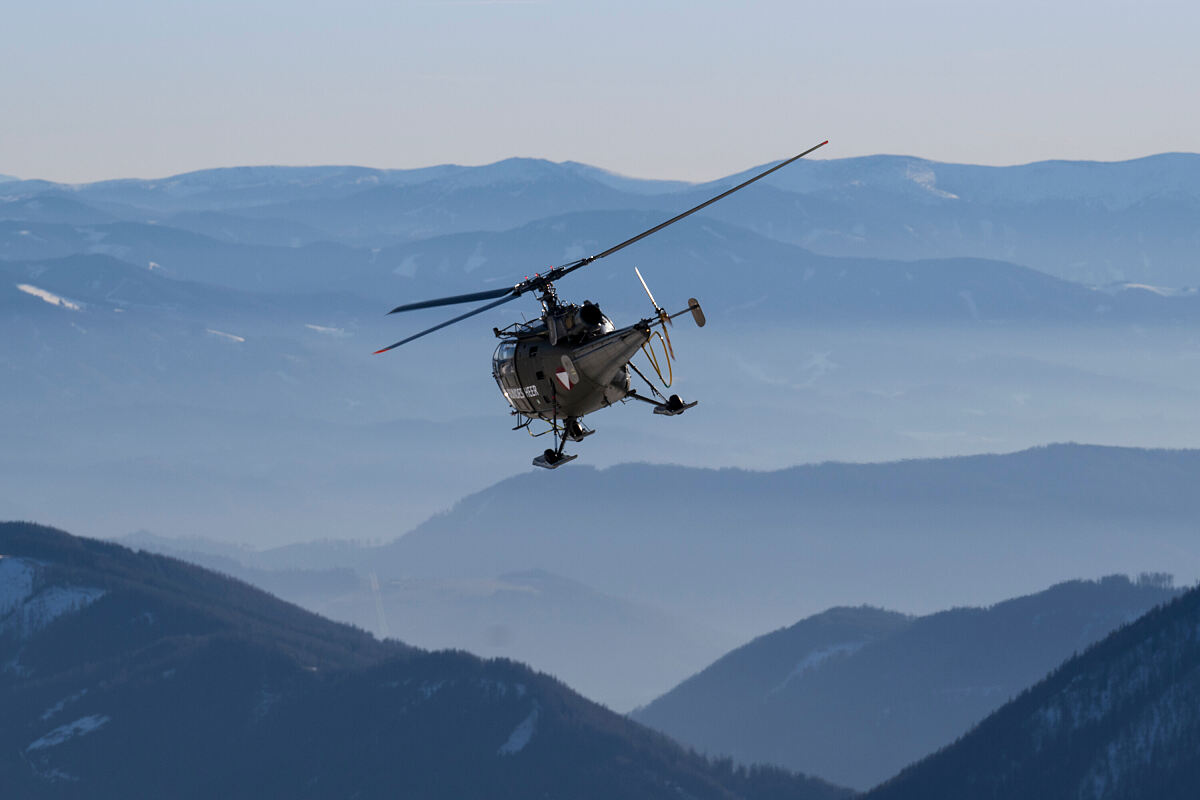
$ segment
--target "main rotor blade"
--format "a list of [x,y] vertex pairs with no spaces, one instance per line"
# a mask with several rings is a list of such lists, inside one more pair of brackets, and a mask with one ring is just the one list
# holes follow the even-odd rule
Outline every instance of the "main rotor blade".
[[581,259],[563,266],[559,277],[597,260],[613,254],[622,249],[675,223],[782,168],[807,155],[828,143],[826,140],[792,157],[724,192],[668,220],[598,254]]
[[513,292],[513,287],[505,287],[505,288],[428,300],[399,306],[391,310],[388,314],[461,303],[475,302],[504,296]]
[[374,354],[381,354],[453,324],[503,304],[515,299],[519,296],[512,293],[512,289],[507,289],[508,296],[475,309],[449,320],[374,352]]
[[792,163],[827,144],[826,140],[776,165],[682,213],[599,253],[554,268],[546,274],[522,281],[515,286],[424,301],[399,306],[391,310],[389,314],[413,310],[498,298],[495,302],[480,307],[379,350],[375,354],[383,353],[460,321],[510,301],[529,291],[542,290],[565,275],[592,262],[608,256],[689,216]]

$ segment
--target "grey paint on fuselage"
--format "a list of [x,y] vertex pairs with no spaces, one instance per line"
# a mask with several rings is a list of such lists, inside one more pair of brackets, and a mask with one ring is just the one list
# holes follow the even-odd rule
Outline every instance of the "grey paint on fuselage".
[[514,410],[527,417],[554,420],[576,419],[624,399],[631,389],[628,362],[649,338],[649,325],[645,321],[617,330],[606,317],[600,331],[582,340],[570,336],[552,345],[545,331],[524,337],[506,339],[497,347],[493,361],[493,374],[502,393]]

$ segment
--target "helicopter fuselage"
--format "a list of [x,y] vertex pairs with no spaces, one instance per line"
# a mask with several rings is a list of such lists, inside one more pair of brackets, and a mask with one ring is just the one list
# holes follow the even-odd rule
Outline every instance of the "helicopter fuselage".
[[577,333],[554,336],[546,325],[529,328],[511,337],[502,338],[493,355],[493,375],[504,397],[515,412],[526,417],[550,421],[576,419],[625,399],[630,392],[629,362],[650,337],[650,326],[645,320],[617,330],[606,316],[598,322]]

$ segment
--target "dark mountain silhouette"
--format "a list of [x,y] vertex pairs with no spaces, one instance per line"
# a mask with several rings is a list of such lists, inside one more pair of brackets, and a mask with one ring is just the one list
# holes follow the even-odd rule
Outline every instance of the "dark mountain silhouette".
[[1195,797],[1200,775],[1200,593],[1195,588],[1173,602],[1152,611],[1064,663],[1049,676],[994,713],[955,743],[910,767],[865,796],[873,800],[943,797],[1036,800],[1055,798],[1127,798],[1131,800],[1181,800]]
[[177,797],[589,797],[838,798],[850,794],[822,782],[767,768],[744,770],[689,754],[669,740],[581,698],[556,681],[510,661],[482,661],[464,653],[419,651],[304,612],[237,581],[165,557],[132,551],[26,523],[1,523],[0,539],[0,767],[6,795],[23,798],[164,796]]
[[945,745],[1075,653],[1177,594],[1163,577],[1149,576],[1137,583],[1115,576],[1098,581],[1075,581],[986,608],[960,608],[914,619],[870,608],[837,608],[757,639],[732,652],[631,716],[705,752],[727,754],[743,761],[778,763],[861,789],[875,785],[914,760]]

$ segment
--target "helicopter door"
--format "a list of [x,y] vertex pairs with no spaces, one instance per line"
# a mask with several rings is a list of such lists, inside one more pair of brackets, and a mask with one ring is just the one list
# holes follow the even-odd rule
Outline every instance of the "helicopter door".
[[[519,412],[529,415],[535,414],[533,402],[536,398],[527,397],[527,388],[523,386],[516,370],[516,359],[517,341],[506,340],[501,342],[496,349],[493,360],[493,375],[502,393],[511,406]],[[528,387],[535,392],[537,387]]]

